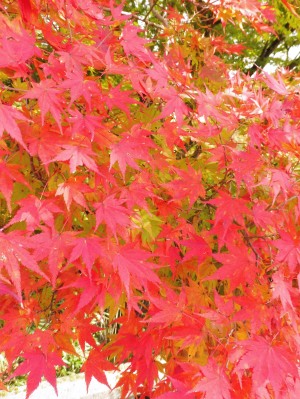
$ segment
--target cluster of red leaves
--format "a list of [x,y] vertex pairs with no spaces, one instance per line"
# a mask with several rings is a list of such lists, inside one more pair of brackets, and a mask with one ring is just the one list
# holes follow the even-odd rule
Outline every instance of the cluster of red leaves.
[[[28,373],[27,397],[33,392],[43,376],[56,388],[55,367],[62,365],[62,352],[76,354],[74,344],[78,342],[86,358],[83,367],[88,385],[93,376],[106,384],[105,371],[127,364],[118,383],[124,397],[132,393],[159,399],[299,398],[300,392],[298,369],[299,349],[300,212],[299,189],[300,100],[296,84],[288,73],[271,76],[263,72],[253,78],[231,71],[217,55],[220,51],[235,52],[242,48],[231,49],[219,38],[205,38],[170,9],[170,24],[161,37],[166,49],[152,47],[129,14],[111,0],[21,0],[1,3],[0,30],[1,101],[0,106],[0,150],[1,224],[0,241],[1,351],[5,354],[8,365],[2,379]],[[260,2],[238,2],[206,2],[223,24],[248,20],[261,31],[271,29],[263,21]],[[110,324],[104,333],[102,319],[108,314]]]

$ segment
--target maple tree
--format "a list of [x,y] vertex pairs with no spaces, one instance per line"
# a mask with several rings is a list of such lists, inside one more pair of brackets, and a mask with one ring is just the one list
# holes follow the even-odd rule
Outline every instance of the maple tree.
[[80,346],[87,386],[93,377],[107,385],[105,373],[123,366],[118,385],[123,399],[131,395],[161,399],[299,398],[300,392],[299,363],[300,214],[299,185],[300,111],[298,59],[279,62],[288,68],[278,70],[272,75],[261,69],[281,45],[290,48],[297,43],[300,10],[294,1],[160,1],[143,2],[104,0],[3,0],[0,5],[0,196],[1,205],[0,260],[0,350],[5,356],[7,367],[2,372],[2,389],[12,377],[27,374],[27,398],[35,390],[43,377],[56,388],[56,369],[62,365],[64,352],[78,357]]

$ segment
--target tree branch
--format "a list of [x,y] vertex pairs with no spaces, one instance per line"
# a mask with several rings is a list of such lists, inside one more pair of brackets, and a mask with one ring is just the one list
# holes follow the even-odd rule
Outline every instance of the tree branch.
[[283,35],[279,35],[278,38],[277,38],[270,43],[266,43],[262,52],[256,60],[250,69],[247,70],[246,73],[249,73],[251,77],[255,72],[256,72],[258,68],[263,68],[267,63],[269,57],[283,41],[284,37]]
[[154,0],[156,1],[150,1],[150,8],[146,14],[144,18],[145,23],[147,19],[150,14],[157,3],[158,0]]
[[298,57],[291,61],[287,66],[290,70],[297,69],[295,68],[299,67],[300,63],[300,56],[298,56]]
[[157,1],[150,0],[150,10],[151,10],[153,15],[166,27],[168,27],[168,21],[159,13],[154,8],[157,2]]

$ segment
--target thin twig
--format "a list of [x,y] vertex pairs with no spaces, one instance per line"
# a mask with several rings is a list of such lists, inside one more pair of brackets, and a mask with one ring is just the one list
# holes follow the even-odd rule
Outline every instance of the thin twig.
[[26,92],[29,90],[24,89],[20,89],[8,86],[4,84],[1,84],[0,88],[2,88],[6,90],[14,91],[19,92]]
[[261,257],[253,246],[250,240],[250,238],[247,233],[244,229],[242,229],[238,231],[242,232],[240,233],[242,234],[247,246],[252,250],[255,256],[256,260],[256,263],[257,265],[258,259],[261,259]]
[[146,20],[152,11],[156,4],[157,4],[158,0],[154,1],[155,2],[151,1],[150,2],[150,8],[146,14],[144,18],[145,23],[146,21]]
[[161,21],[164,26],[167,27],[168,27],[168,21],[160,14],[154,9],[154,7],[157,2],[158,1],[153,2],[153,0],[150,0],[150,4],[152,8],[152,12],[155,17],[160,21]]

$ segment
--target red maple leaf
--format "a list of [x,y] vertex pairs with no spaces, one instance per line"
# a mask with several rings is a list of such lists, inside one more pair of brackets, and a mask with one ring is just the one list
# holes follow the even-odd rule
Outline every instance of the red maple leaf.
[[230,385],[228,377],[226,376],[224,368],[216,365],[214,361],[210,360],[207,366],[200,367],[201,372],[203,375],[201,379],[190,392],[201,392],[205,393],[205,399],[231,399],[230,389]]
[[213,257],[219,262],[223,264],[214,274],[206,278],[207,280],[218,279],[228,279],[232,290],[241,284],[244,285],[247,283],[252,284],[254,281],[258,271],[256,265],[256,260],[255,256],[252,251],[250,253],[242,246],[236,247],[231,247],[229,253],[225,253],[213,254]]
[[211,250],[209,246],[203,238],[197,235],[192,235],[189,240],[184,240],[180,241],[180,244],[186,246],[188,250],[183,259],[185,261],[186,261],[194,257],[196,257],[199,263],[202,263],[207,257],[211,256]]
[[275,91],[277,93],[285,96],[289,95],[289,91],[286,87],[279,73],[277,73],[277,81],[276,78],[273,76],[272,76],[265,71],[264,71],[262,76],[261,74],[261,78],[268,86],[268,87]]
[[202,177],[201,172],[195,170],[189,165],[186,171],[173,168],[179,178],[163,185],[168,189],[171,194],[174,200],[181,200],[188,197],[190,201],[190,206],[192,206],[199,196],[205,197],[205,190],[202,183]]
[[126,54],[129,55],[131,54],[143,61],[148,62],[152,60],[151,54],[145,47],[147,40],[143,38],[138,36],[138,33],[141,32],[141,29],[131,23],[127,23],[124,28],[122,34],[121,43],[123,47]]
[[74,202],[84,208],[88,208],[84,194],[85,193],[90,191],[88,186],[83,183],[84,177],[77,176],[74,178],[70,177],[67,182],[59,184],[55,194],[55,196],[62,195],[64,199],[66,206],[69,212],[72,203]]
[[[14,23],[15,30],[8,26],[3,24],[1,27],[0,52],[0,68],[11,68],[17,71],[22,75],[27,71],[26,61],[35,55],[41,55],[41,51],[35,45],[35,39],[34,35],[30,35],[25,29],[20,29],[19,25]],[[21,2],[24,3],[24,0]]]
[[56,157],[51,160],[52,162],[59,161],[69,161],[70,169],[70,173],[75,173],[78,166],[84,166],[98,174],[98,168],[96,163],[92,157],[94,153],[90,147],[80,144],[76,145],[75,143],[72,145],[62,145],[63,150]]
[[157,197],[153,192],[153,185],[151,182],[151,178],[148,172],[144,170],[139,174],[137,175],[135,180],[131,184],[121,188],[121,194],[120,198],[123,199],[126,204],[128,209],[133,209],[137,205],[142,208],[147,209],[148,207],[147,198]]
[[92,306],[98,305],[103,310],[105,303],[105,296],[107,293],[107,287],[99,277],[95,277],[98,275],[95,273],[91,272],[91,276],[87,277],[83,274],[79,277],[73,282],[62,287],[61,290],[67,289],[70,287],[77,289],[82,290],[80,294],[77,295],[78,302],[74,311],[74,315],[89,304]]
[[201,312],[201,317],[203,317],[218,324],[225,326],[225,325],[229,325],[229,323],[231,323],[232,316],[234,312],[234,303],[232,299],[227,299],[215,292],[214,296],[215,302],[216,310],[209,308],[204,312]]
[[[30,22],[33,15],[37,13],[33,13],[33,8],[30,0],[18,0],[18,2],[23,20],[26,22]],[[36,15],[35,16],[36,18]]]
[[126,20],[130,18],[130,15],[125,15],[122,13],[124,6],[124,4],[125,0],[121,1],[122,2],[118,5],[115,4],[113,0],[110,0],[109,3],[110,10],[112,15],[113,19],[118,21],[118,22]]
[[122,90],[121,91],[119,86],[117,86],[110,89],[108,94],[106,95],[105,96],[105,103],[111,111],[114,107],[116,107],[120,109],[127,114],[128,118],[130,114],[130,107],[129,109],[130,104],[133,104],[137,102],[130,96],[131,92]]
[[168,84],[169,77],[169,73],[165,63],[161,62],[153,61],[151,68],[147,69],[147,73],[151,78],[156,80],[157,82],[157,86],[161,88],[165,88]]
[[[7,284],[6,278],[5,280],[6,284],[3,284],[0,280],[0,294],[3,295],[9,295],[18,301],[19,301],[19,299],[17,295],[10,289],[9,290],[8,286],[12,286],[12,284]],[[3,280],[3,277],[2,278]]]
[[57,205],[55,201],[50,199],[40,200],[36,197],[32,195],[30,195],[25,198],[19,201],[20,208],[15,215],[6,226],[6,228],[17,222],[26,221],[27,229],[30,231],[32,231],[39,226],[41,221],[54,230],[54,214],[63,212],[61,208]]
[[46,79],[38,83],[32,82],[33,88],[26,93],[22,98],[29,99],[37,99],[41,113],[42,125],[44,125],[45,116],[47,112],[51,112],[57,124],[61,129],[61,116],[63,108],[63,102],[59,95],[61,92],[57,87],[55,82],[51,79]]
[[236,182],[237,180],[238,187],[240,187],[242,182],[244,182],[249,190],[254,186],[254,177],[257,172],[256,171],[262,164],[259,152],[252,148],[247,151],[232,151],[231,156],[233,160],[230,164],[230,168],[234,171]]
[[98,237],[93,235],[86,237],[77,237],[74,241],[75,244],[69,258],[68,259],[68,263],[71,263],[81,257],[86,266],[89,275],[91,278],[91,272],[96,259],[100,256],[103,256],[102,244],[102,240]]
[[80,97],[83,96],[88,106],[89,111],[91,108],[91,103],[93,94],[94,95],[99,97],[101,93],[95,81],[85,80],[82,71],[74,70],[73,72],[69,72],[66,77],[67,79],[62,82],[59,86],[65,89],[70,89],[71,97],[70,101],[70,105]]
[[177,91],[172,87],[171,87],[164,89],[160,90],[160,95],[166,100],[166,104],[164,105],[162,113],[159,116],[159,118],[164,118],[169,116],[173,114],[174,113],[176,117],[176,121],[180,127],[182,125],[184,116],[188,114],[189,112],[189,108],[187,107]]
[[42,162],[47,167],[52,158],[54,158],[60,150],[61,146],[65,141],[57,128],[56,129],[52,126],[46,122],[45,122],[44,126],[41,126],[41,121],[38,120],[34,125],[31,125],[23,123],[22,126],[22,131],[24,135],[24,138],[28,144],[29,152],[31,156],[38,156]]
[[229,229],[234,221],[238,223],[240,226],[244,226],[244,216],[251,216],[250,210],[247,206],[248,202],[244,199],[240,198],[234,198],[227,193],[223,191],[219,191],[219,196],[207,202],[212,205],[216,206],[216,213],[215,217],[214,226],[218,226],[221,231],[220,239],[223,241]]
[[273,205],[281,192],[283,196],[285,201],[287,200],[289,194],[293,193],[293,189],[294,183],[293,179],[289,176],[289,174],[282,170],[274,169],[270,169],[268,170],[269,176],[263,179],[260,183],[260,184],[264,184],[268,185],[271,189],[273,193]]
[[241,310],[236,311],[232,316],[232,320],[235,321],[245,322],[245,320],[249,320],[251,325],[250,329],[250,333],[256,333],[262,327],[271,330],[273,321],[278,311],[275,306],[271,306],[270,311],[266,313],[265,304],[265,300],[261,295],[257,296],[257,294],[253,292],[251,288],[247,290],[245,295],[240,297],[235,297],[234,302],[238,304]]
[[114,195],[110,195],[103,200],[103,202],[95,204],[96,212],[96,230],[100,224],[104,222],[116,238],[117,233],[122,231],[117,227],[127,228],[130,224],[129,214],[130,214],[129,210],[124,206],[124,199],[117,199]]
[[42,352],[39,348],[35,350],[30,352],[26,352],[22,355],[25,359],[23,363],[21,363],[13,374],[12,377],[18,376],[29,373],[27,383],[26,399],[28,399],[32,392],[38,387],[40,382],[43,377],[52,385],[57,395],[56,373],[55,366],[60,366],[64,365],[64,363],[59,355],[56,353],[47,352],[46,354]]
[[[233,129],[237,126],[237,119],[234,113],[229,113],[224,111],[220,106],[223,101],[224,101],[221,93],[213,94],[210,90],[206,89],[206,93],[204,93],[199,91],[197,97],[198,110],[199,116],[203,117],[206,123],[210,123],[209,122],[212,117],[217,122],[219,126],[225,126],[229,127]],[[212,132],[216,131],[212,128]]]
[[279,272],[277,272],[272,275],[272,297],[276,299],[277,298],[279,298],[282,304],[284,310],[287,311],[290,307],[290,309],[294,309],[293,303],[291,298],[291,294],[293,290],[292,286],[285,280],[284,276]]
[[248,129],[248,133],[250,141],[250,148],[260,147],[260,146],[263,141],[263,136],[262,129],[261,125],[253,123],[253,124],[250,125]]
[[11,164],[0,161],[0,179],[1,191],[7,203],[8,210],[11,212],[11,198],[13,191],[13,182],[16,181],[23,184],[28,187],[30,186],[24,177],[20,172],[20,165],[16,164]]
[[0,232],[0,272],[4,267],[15,288],[20,302],[22,301],[21,285],[21,281],[20,264],[27,267],[30,270],[34,272],[48,280],[47,276],[41,271],[35,259],[24,246],[25,240],[23,236],[14,231],[6,234]]
[[133,244],[128,244],[120,248],[119,254],[118,252],[113,259],[113,267],[118,273],[129,297],[130,297],[130,283],[133,279],[136,286],[147,286],[147,283],[150,282],[158,284],[160,280],[153,270],[160,266],[146,261],[151,257],[151,254],[141,249],[133,247]]
[[122,174],[124,178],[127,165],[132,167],[133,169],[140,170],[140,169],[135,160],[140,159],[150,162],[151,161],[151,157],[149,153],[149,148],[155,148],[154,144],[148,137],[150,134],[150,132],[142,129],[138,126],[134,126],[129,134],[124,135],[122,139],[118,143],[111,146],[110,169],[117,161],[118,163]]
[[185,291],[181,291],[180,295],[176,294],[169,289],[167,292],[167,300],[157,297],[150,295],[151,301],[151,305],[152,309],[149,310],[149,314],[150,318],[147,319],[147,323],[161,325],[165,327],[177,322],[182,322],[183,313],[187,313],[186,307],[187,299]]
[[279,250],[276,256],[276,262],[286,262],[290,268],[291,272],[295,271],[300,262],[300,237],[296,236],[293,236],[287,232],[283,231],[279,231],[281,238],[273,242],[274,246]]
[[270,226],[274,227],[275,225],[276,220],[277,220],[274,212],[266,210],[268,205],[264,201],[260,201],[260,202],[253,205],[252,213],[253,215],[253,219],[256,225],[266,230],[267,230],[271,227]]
[[76,317],[70,322],[70,325],[71,329],[75,327],[77,331],[78,339],[79,344],[83,352],[85,352],[85,345],[86,343],[90,345],[92,348],[95,344],[95,340],[93,336],[93,334],[99,332],[99,327],[93,324],[93,320],[85,318],[86,319],[80,319]]
[[96,378],[99,382],[108,386],[109,386],[106,376],[103,370],[110,371],[116,370],[115,369],[114,365],[106,359],[107,356],[105,350],[102,349],[102,345],[98,347],[91,350],[87,359],[82,367],[82,371],[84,371],[87,388],[89,387],[92,377]]
[[[104,66],[102,61],[103,55],[99,49],[99,47],[88,45],[78,41],[65,47],[64,51],[58,51],[60,62],[65,64],[66,72],[71,73],[76,70],[81,71],[82,69],[82,65],[94,66],[96,69],[98,64],[100,69]],[[59,43],[60,49],[64,48]]]
[[262,337],[258,336],[253,339],[242,342],[238,345],[242,348],[243,353],[238,362],[234,370],[238,375],[242,376],[246,369],[252,369],[253,374],[252,378],[253,382],[252,390],[254,395],[260,396],[260,390],[266,388],[268,384],[271,384],[276,398],[280,397],[279,392],[287,382],[288,375],[294,378],[298,377],[296,354],[292,354],[286,347],[273,344]]
[[172,323],[181,322],[182,316],[182,309],[179,308],[172,303],[166,303],[164,308],[153,314],[147,321],[150,325],[153,324],[160,325],[158,326],[165,327],[170,326]]
[[29,121],[21,112],[11,106],[0,104],[0,139],[5,131],[14,139],[19,143],[25,148],[27,148],[23,140],[21,132],[16,120]]
[[100,116],[88,114],[88,113],[84,114],[80,113],[77,109],[74,110],[70,109],[69,112],[71,116],[69,120],[72,125],[71,132],[72,130],[72,137],[76,137],[79,131],[83,135],[87,136],[87,133],[93,142],[96,135],[97,144],[103,147],[110,147],[116,140],[116,136],[112,134],[102,122],[102,118]]
[[38,262],[47,260],[47,270],[49,269],[51,277],[51,282],[53,286],[55,286],[57,277],[59,273],[61,268],[65,261],[65,258],[69,257],[71,248],[72,248],[74,238],[72,233],[68,232],[64,232],[60,234],[44,227],[42,233],[33,235],[30,239],[30,246],[33,250],[34,257]]

